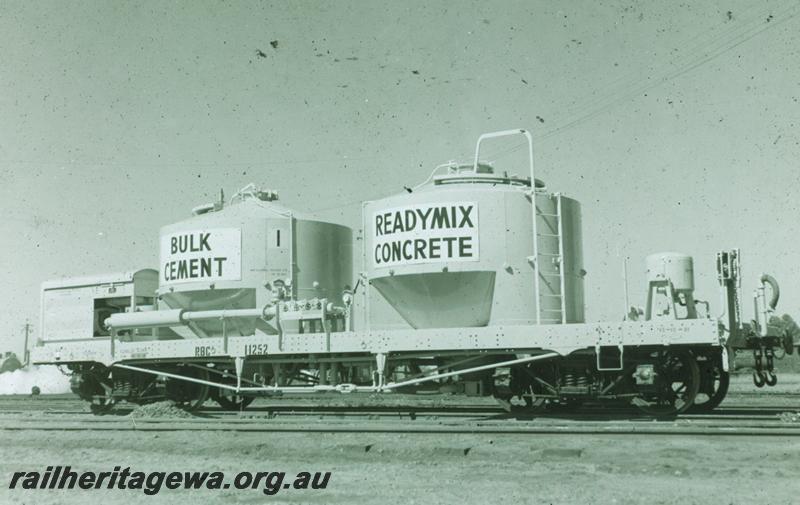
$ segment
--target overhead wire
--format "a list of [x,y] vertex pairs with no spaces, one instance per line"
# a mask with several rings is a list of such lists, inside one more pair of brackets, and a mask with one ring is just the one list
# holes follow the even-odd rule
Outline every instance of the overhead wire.
[[[574,118],[542,134],[533,136],[541,140],[549,138],[565,130],[583,123],[589,120],[632,97],[654,88],[683,75],[711,61],[728,52],[767,30],[780,25],[797,16],[800,3],[793,3],[793,5],[781,12],[770,21],[758,26],[750,27],[716,45],[705,54],[682,63],[679,67],[654,79],[647,78],[642,83],[631,87],[616,97],[610,96],[605,103]],[[788,14],[793,11],[792,15],[782,16],[782,14]]]
[[[701,31],[680,44],[675,50],[676,56],[654,68],[653,71],[642,77],[640,72],[633,70],[604,84],[599,94],[596,90],[581,100],[567,107],[566,119],[561,124],[543,133],[534,133],[534,138],[538,140],[549,138],[565,130],[578,125],[593,118],[634,95],[653,88],[688,72],[742,44],[765,30],[789,20],[795,16],[781,17],[783,13],[796,10],[797,5],[794,1],[788,7],[774,16],[775,9],[768,7],[753,13],[758,5],[753,4],[736,14],[735,21],[723,21],[707,31]],[[498,148],[481,158],[496,161],[505,157],[526,147],[527,143],[521,142],[510,147]],[[653,72],[661,75],[653,82]]]
[[[536,140],[547,139],[592,119],[636,95],[679,77],[719,57],[769,29],[784,23],[796,16],[799,12],[789,13],[800,9],[800,4],[792,1],[787,8],[779,11],[769,7],[751,14],[757,6],[751,4],[743,13],[737,13],[737,21],[718,25],[709,32],[700,32],[681,44],[689,47],[693,42],[698,41],[694,46],[676,50],[678,56],[659,66],[656,70],[672,67],[671,71],[662,72],[659,77],[653,78],[651,73],[620,86],[631,75],[618,77],[604,84],[599,95],[595,91],[582,100],[567,109],[574,112],[558,125],[542,133],[533,135]],[[258,166],[329,163],[346,160],[359,161],[374,160],[375,156],[354,157],[345,156],[332,159],[289,160],[248,162],[146,163],[115,162],[83,163],[81,165],[114,166],[169,166],[173,165],[190,166]],[[482,158],[497,161],[527,146],[525,142],[492,151]],[[76,162],[6,160],[0,163],[56,164],[69,165]],[[353,205],[359,202],[350,202],[337,206],[318,209],[314,213]],[[724,24],[730,24],[730,27],[719,30]],[[767,21],[766,15],[773,16]]]
[[[697,52],[729,34],[740,30],[753,22],[763,21],[771,9],[764,9],[751,16],[747,14],[755,8],[755,3],[744,10],[744,14],[738,13],[734,21],[724,21],[716,25],[709,30],[702,30],[683,42],[679,43],[674,51],[676,55],[668,61],[658,66],[662,68],[679,63],[680,59]],[[634,68],[612,80],[607,82],[586,96],[580,101],[567,106],[567,115],[581,114],[583,109],[589,108],[598,102],[611,97],[640,82],[648,79],[638,68]],[[652,71],[657,71],[660,69],[655,67]]]
[[[757,24],[747,23],[736,28],[723,31],[705,44],[707,49],[705,53],[698,56],[675,59],[661,67],[671,65],[674,70],[663,73],[660,77],[653,79],[649,76],[641,78],[637,82],[626,85],[618,91],[608,93],[605,99],[596,100],[596,102],[607,102],[567,120],[560,125],[545,132],[533,135],[536,140],[547,139],[568,129],[579,125],[618,105],[631,97],[649,90],[681,76],[711,61],[741,45],[767,30],[784,23],[797,16],[800,4],[793,2],[786,9],[779,11],[768,9],[753,16],[750,21],[760,20]],[[525,147],[526,143],[520,143],[511,147],[500,150],[487,157],[496,161]],[[769,21],[763,14],[767,12],[776,12]]]

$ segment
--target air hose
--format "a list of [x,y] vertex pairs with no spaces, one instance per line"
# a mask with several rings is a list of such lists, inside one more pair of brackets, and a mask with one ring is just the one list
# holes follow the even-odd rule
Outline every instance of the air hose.
[[769,302],[769,306],[774,310],[778,303],[780,296],[780,290],[778,282],[775,278],[768,274],[762,274],[760,281],[763,284],[769,284],[772,292],[772,296]]

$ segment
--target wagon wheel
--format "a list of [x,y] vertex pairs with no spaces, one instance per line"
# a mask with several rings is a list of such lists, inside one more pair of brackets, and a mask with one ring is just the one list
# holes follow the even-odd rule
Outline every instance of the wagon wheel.
[[[254,400],[255,396],[247,396],[236,392],[230,389],[217,387],[212,387],[210,391],[209,397],[220,406],[223,410],[232,411],[242,411],[248,407]],[[225,370],[222,377],[221,382],[229,386],[235,386],[236,382],[235,377],[231,375],[229,371]]]
[[217,388],[217,389],[212,396],[213,400],[223,409],[229,411],[242,411],[248,407],[253,402],[255,398],[251,396],[244,396],[229,390],[225,390]]
[[730,374],[722,370],[722,367],[718,364],[706,364],[700,371],[700,384],[698,393],[693,404],[688,410],[688,412],[700,413],[701,412],[709,412],[716,408],[724,399],[728,391],[730,379]]
[[537,392],[535,387],[529,386],[526,391],[522,395],[524,402],[524,406],[521,411],[525,413],[539,413],[544,411],[547,406],[547,400],[541,396],[541,393]]
[[108,369],[97,366],[83,373],[77,373],[72,376],[70,380],[71,390],[82,399],[89,402],[90,411],[95,414],[101,414],[110,411],[114,404],[112,381],[110,379],[110,373]]
[[653,386],[645,389],[641,387],[640,394],[631,402],[638,408],[646,414],[658,417],[674,416],[684,412],[690,408],[696,397],[700,384],[699,368],[694,355],[688,351],[677,351],[659,352],[655,364],[655,378]]
[[103,414],[109,412],[112,408],[114,404],[113,398],[109,395],[95,395],[91,400],[89,404],[90,410],[93,414],[98,415]]
[[[179,407],[188,411],[194,411],[201,407],[208,397],[210,389],[209,385],[203,384],[177,379],[169,378],[166,383],[166,397],[171,400]],[[210,373],[206,370],[193,368],[183,367],[178,373],[191,377],[203,380],[208,381]]]
[[526,413],[530,414],[537,413],[544,411],[546,406],[546,399],[536,395],[532,390],[515,395],[502,392],[496,390],[493,394],[493,398],[500,404],[503,409],[511,413]]
[[109,412],[112,408],[115,402],[113,395],[113,387],[108,385],[99,376],[90,375],[81,386],[82,393],[81,398],[89,401],[90,411],[94,414],[98,415]]
[[510,369],[510,380],[508,386],[495,386],[493,396],[498,403],[507,411],[513,413],[522,413],[529,414],[538,413],[544,411],[546,407],[546,398],[541,396],[544,388],[535,380],[533,372],[525,366],[517,366]]

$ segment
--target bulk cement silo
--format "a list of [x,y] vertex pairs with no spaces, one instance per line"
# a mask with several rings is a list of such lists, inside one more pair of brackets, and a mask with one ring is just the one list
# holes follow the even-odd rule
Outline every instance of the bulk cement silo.
[[[228,203],[209,204],[195,208],[190,219],[162,227],[160,234],[160,275],[158,292],[161,308],[195,311],[256,308],[264,306],[276,298],[309,300],[325,298],[337,305],[341,305],[343,292],[352,288],[352,233],[349,227],[320,221],[277,204],[277,194],[272,191],[262,191],[250,185],[237,193]],[[219,336],[222,332],[222,323],[219,319],[194,323],[188,328],[178,328],[189,336]],[[228,323],[227,334],[252,335],[258,318],[236,319]]]
[[[369,282],[413,328],[467,327],[493,325],[547,324],[584,322],[584,299],[580,205],[577,201],[550,191],[537,179],[533,189],[533,150],[530,135],[525,129],[485,134],[478,141],[474,163],[467,165],[448,164],[444,173],[434,175],[412,191],[364,204],[364,259]],[[531,177],[509,175],[478,161],[481,141],[489,138],[522,133],[528,138]]]

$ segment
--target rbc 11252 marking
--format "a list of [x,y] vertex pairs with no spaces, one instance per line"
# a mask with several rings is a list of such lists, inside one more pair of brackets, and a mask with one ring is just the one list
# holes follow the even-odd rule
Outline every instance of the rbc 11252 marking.
[[264,355],[268,353],[268,345],[264,343],[257,344],[244,344],[244,355]]

